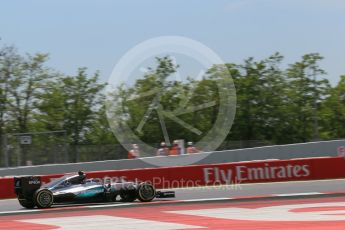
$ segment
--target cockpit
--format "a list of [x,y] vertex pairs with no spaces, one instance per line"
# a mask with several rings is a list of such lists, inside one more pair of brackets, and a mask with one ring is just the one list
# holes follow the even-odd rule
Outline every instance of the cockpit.
[[58,189],[68,187],[74,185],[86,184],[86,177],[85,173],[81,172],[80,172],[76,175],[67,175],[58,179],[54,180],[49,183],[45,184],[44,187],[52,189]]

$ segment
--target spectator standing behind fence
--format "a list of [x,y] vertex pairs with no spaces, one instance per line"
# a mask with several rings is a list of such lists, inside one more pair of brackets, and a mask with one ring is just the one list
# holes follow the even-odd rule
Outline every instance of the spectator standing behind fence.
[[169,149],[166,145],[165,142],[161,142],[160,147],[157,151],[156,155],[159,156],[168,156],[169,154]]
[[187,154],[191,154],[200,153],[200,149],[199,151],[193,144],[193,142],[188,142],[187,153]]
[[140,153],[139,146],[137,144],[133,144],[133,149],[128,152],[128,159],[133,159],[138,158],[140,157]]
[[175,140],[173,144],[173,145],[170,150],[169,155],[172,156],[180,155],[181,153],[181,149],[178,144],[178,141]]

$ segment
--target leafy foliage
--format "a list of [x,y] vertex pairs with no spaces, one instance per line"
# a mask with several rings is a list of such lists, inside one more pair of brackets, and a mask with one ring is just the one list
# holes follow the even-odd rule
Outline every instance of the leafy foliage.
[[[161,124],[160,109],[175,115],[179,120],[163,113],[165,124],[170,140],[183,139],[190,141],[199,141],[214,125],[218,114],[225,111],[219,111],[220,97],[220,90],[231,90],[219,88],[219,81],[224,81],[224,75],[230,73],[236,87],[237,101],[235,122],[226,140],[261,140],[279,144],[286,143],[302,142],[319,139],[345,138],[345,76],[341,76],[339,83],[333,88],[327,80],[322,78],[327,73],[318,65],[323,58],[319,53],[306,54],[298,61],[289,65],[285,70],[281,65],[284,58],[279,52],[259,61],[248,57],[242,64],[227,63],[224,69],[214,65],[198,80],[189,78],[185,81],[170,80],[170,76],[180,69],[169,57],[157,57],[155,66],[149,67],[147,72],[131,86],[120,85],[114,96],[122,108],[114,114],[125,123],[146,143],[158,143],[164,140]],[[87,68],[79,68],[75,76],[66,76],[47,67],[48,55],[40,53],[32,55],[21,55],[13,46],[3,46],[0,50],[0,137],[7,133],[22,132],[66,130],[69,144],[75,146],[83,144],[102,145],[119,143],[111,132],[105,113],[105,105],[104,84],[100,82],[98,72],[90,76],[87,72]],[[144,126],[139,127],[144,116],[148,117]],[[160,104],[152,104],[152,101],[160,99]],[[207,105],[211,105],[199,109],[198,105]]]

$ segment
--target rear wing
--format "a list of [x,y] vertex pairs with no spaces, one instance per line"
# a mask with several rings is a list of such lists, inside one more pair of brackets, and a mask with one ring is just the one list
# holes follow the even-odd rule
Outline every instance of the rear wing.
[[20,196],[25,197],[32,197],[34,194],[41,186],[42,185],[41,178],[37,176],[27,176],[23,177],[14,177],[14,190],[18,197]]

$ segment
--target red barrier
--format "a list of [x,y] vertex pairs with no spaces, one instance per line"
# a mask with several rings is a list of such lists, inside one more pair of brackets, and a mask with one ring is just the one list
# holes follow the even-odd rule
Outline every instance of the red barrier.
[[14,194],[14,187],[13,178],[0,178],[0,199],[14,198],[12,197],[16,196]]
[[[235,185],[240,183],[273,182],[305,180],[332,179],[341,178],[345,178],[345,159],[340,157],[326,157],[324,158],[314,158],[283,160],[271,160],[261,161],[241,162],[220,164],[200,165],[159,168],[140,169],[130,170],[115,170],[109,171],[87,172],[88,178],[99,178],[103,179],[107,178],[113,181],[125,180],[130,181],[149,181],[159,188],[195,187],[196,186],[227,184]],[[13,182],[13,178],[0,178],[0,198],[7,198],[14,197]],[[49,182],[51,179],[60,177],[62,175],[47,175],[42,177],[42,182]]]

